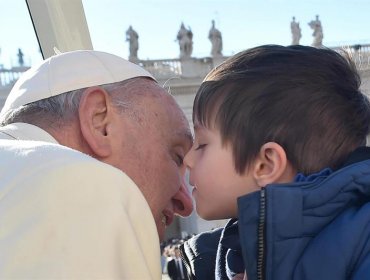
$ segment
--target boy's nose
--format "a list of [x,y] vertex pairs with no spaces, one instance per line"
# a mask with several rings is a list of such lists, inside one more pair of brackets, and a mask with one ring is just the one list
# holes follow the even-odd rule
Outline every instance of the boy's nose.
[[185,156],[183,160],[183,161],[185,165],[188,169],[191,169],[193,165],[192,166],[193,161],[192,158],[192,154],[193,148],[191,148]]

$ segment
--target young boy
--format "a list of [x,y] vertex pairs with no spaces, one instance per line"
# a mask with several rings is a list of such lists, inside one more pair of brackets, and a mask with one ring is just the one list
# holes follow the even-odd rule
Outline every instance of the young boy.
[[360,79],[354,67],[350,61],[332,50],[300,46],[288,46],[267,45],[254,48],[235,55],[209,73],[197,93],[194,103],[193,117],[195,136],[195,144],[183,160],[190,171],[190,183],[194,186],[193,193],[198,214],[205,219],[219,219],[232,218],[222,231],[207,232],[186,242],[182,248],[185,260],[195,279],[231,279],[245,273],[245,279],[368,279],[370,272],[370,162],[370,151],[365,146],[370,124],[370,103],[359,90]]

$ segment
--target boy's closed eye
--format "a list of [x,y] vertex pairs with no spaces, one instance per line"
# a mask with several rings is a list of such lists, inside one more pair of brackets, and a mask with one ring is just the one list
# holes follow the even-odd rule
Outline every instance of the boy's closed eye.
[[194,149],[196,150],[200,150],[204,148],[207,144],[198,144],[196,148]]

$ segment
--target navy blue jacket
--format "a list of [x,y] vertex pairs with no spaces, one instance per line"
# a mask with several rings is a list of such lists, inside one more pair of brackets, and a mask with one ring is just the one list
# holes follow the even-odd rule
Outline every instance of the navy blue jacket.
[[[202,243],[190,240],[183,246],[183,253],[194,252],[184,257],[190,264],[193,275],[198,279],[226,279],[236,273],[241,272],[246,268],[248,280],[257,279],[271,279],[276,280],[299,279],[313,279],[318,280],[337,279],[370,279],[370,159],[370,152],[368,148],[361,148],[349,160],[347,165],[334,172],[327,169],[319,173],[308,177],[298,176],[296,181],[288,184],[270,185],[258,192],[249,194],[238,199],[238,206],[239,214],[238,221],[233,220],[221,231],[216,231],[212,240],[219,241],[212,252],[208,250],[209,265],[197,265],[203,247]],[[214,278],[196,277],[198,275],[205,274],[204,270],[211,268],[217,257]],[[238,254],[242,256],[238,262]]]

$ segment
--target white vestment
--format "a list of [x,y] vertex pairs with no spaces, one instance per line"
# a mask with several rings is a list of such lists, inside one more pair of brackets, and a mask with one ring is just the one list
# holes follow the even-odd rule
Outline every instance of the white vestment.
[[22,123],[17,123],[0,128],[0,279],[161,279],[159,241],[155,223],[149,207],[141,192],[132,180],[120,170],[75,150],[59,145],[51,135],[37,127]]

